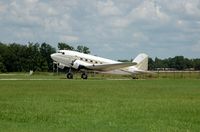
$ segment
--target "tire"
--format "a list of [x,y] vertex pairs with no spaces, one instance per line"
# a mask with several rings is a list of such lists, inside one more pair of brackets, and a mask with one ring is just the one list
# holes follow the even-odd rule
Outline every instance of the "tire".
[[67,79],[73,79],[73,74],[71,73],[67,73],[66,77],[67,75]]
[[83,73],[81,76],[82,79],[87,79],[88,77],[86,73]]

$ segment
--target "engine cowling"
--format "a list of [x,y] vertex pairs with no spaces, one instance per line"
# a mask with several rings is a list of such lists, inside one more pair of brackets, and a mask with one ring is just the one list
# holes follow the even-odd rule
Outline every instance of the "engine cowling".
[[86,63],[82,61],[78,60],[74,60],[76,61],[72,62],[72,67],[76,69],[80,69],[84,67],[85,64],[86,66]]

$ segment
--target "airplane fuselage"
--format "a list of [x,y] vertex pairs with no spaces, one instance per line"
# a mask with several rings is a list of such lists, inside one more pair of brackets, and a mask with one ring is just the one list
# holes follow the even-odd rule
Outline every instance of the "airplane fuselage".
[[[51,55],[52,59],[55,61],[65,65],[68,67],[72,67],[76,69],[78,69],[78,65],[85,66],[93,65],[106,64],[120,63],[122,62],[115,61],[113,60],[100,57],[86,54],[74,51],[65,50],[61,50],[57,53],[55,53]],[[73,65],[71,64],[74,63]]]

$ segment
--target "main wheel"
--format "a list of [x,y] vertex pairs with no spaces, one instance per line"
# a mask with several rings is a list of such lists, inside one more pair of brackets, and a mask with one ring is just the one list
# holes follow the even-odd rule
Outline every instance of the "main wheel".
[[71,73],[67,73],[67,75],[66,75],[68,79],[73,79],[73,74]]
[[136,76],[132,76],[132,79],[138,79],[138,77]]
[[88,77],[86,73],[82,73],[81,78],[83,79],[87,79]]

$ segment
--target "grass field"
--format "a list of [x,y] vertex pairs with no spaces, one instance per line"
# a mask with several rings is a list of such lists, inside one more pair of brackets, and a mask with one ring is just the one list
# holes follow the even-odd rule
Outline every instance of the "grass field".
[[172,79],[136,80],[65,80],[60,79],[56,80],[0,80],[0,131],[4,132],[12,132],[53,131],[100,131],[98,132],[107,131],[139,131],[137,132],[145,131],[149,132],[162,131],[177,132],[181,131],[186,132],[200,131],[200,80],[196,79]]

